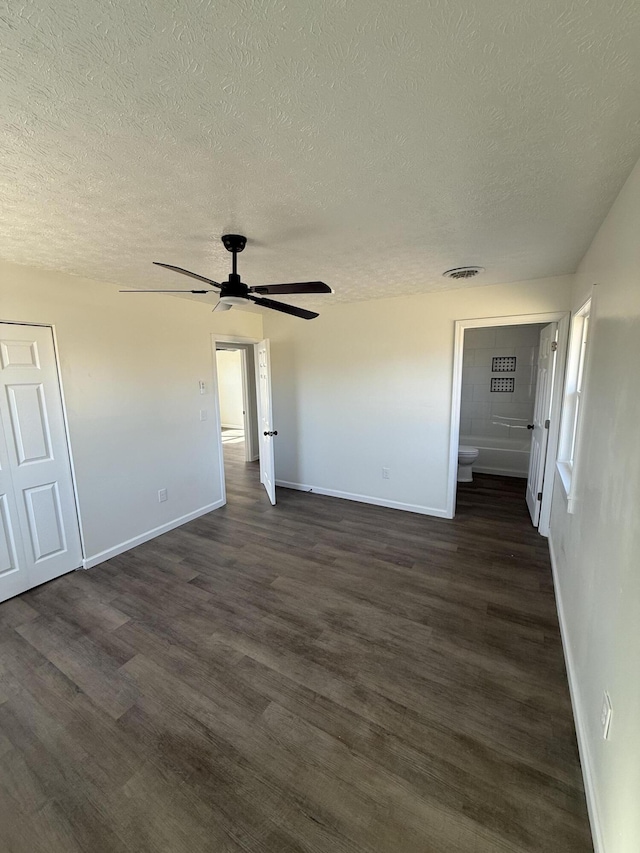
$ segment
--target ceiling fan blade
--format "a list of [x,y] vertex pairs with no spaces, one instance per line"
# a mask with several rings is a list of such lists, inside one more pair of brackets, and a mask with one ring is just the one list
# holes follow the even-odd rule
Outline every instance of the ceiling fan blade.
[[261,298],[249,294],[247,298],[260,306],[268,308],[298,317],[305,319],[312,319],[319,316],[319,314],[308,310],[269,299]]
[[220,283],[197,274],[177,266],[157,262],[153,262],[154,264],[177,272],[207,283],[215,287],[221,287]]
[[331,288],[323,282],[317,281],[312,282],[281,284],[273,284],[249,287],[249,291],[261,294],[294,294],[317,293],[332,293]]
[[159,290],[152,290],[146,289],[144,290],[121,290],[118,292],[125,293],[180,293],[203,294],[209,294],[212,292],[208,290],[165,290],[167,289]]

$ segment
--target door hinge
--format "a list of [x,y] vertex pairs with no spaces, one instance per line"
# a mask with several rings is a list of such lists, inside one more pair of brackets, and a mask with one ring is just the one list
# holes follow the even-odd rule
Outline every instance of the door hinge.
[[550,420],[548,419],[546,420],[545,421],[545,425],[544,423],[545,429],[549,429],[550,425]]
[[556,352],[558,348],[558,343],[557,341],[553,341],[551,344],[551,350],[552,352]]
[[542,500],[543,494],[544,493],[540,492],[537,495],[537,500],[540,501]]

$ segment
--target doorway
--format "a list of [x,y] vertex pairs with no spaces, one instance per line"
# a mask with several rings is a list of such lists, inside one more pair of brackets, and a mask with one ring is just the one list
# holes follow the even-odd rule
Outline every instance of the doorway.
[[246,352],[239,348],[221,345],[216,348],[217,375],[221,436],[223,446],[230,444],[242,445],[245,461],[254,461],[249,439],[252,431],[252,414],[248,397],[249,378],[247,374],[246,359]]
[[[219,458],[222,495],[226,501],[227,485],[225,471],[228,462],[230,473],[252,476],[250,464],[258,460],[259,482],[263,485],[272,505],[276,504],[274,451],[273,440],[278,433],[273,427],[273,415],[271,395],[271,377],[269,339],[260,341],[237,337],[221,337],[213,335],[212,340],[217,403],[216,410],[219,429]],[[240,389],[241,385],[242,410],[240,407]],[[222,368],[218,367],[219,355]],[[228,359],[226,353],[232,353]]]
[[235,339],[226,340],[215,339],[215,361],[222,444],[242,444],[245,462],[252,462],[259,459],[257,396],[255,368],[254,343]]
[[249,482],[254,474],[257,480],[259,467],[255,464],[259,457],[257,402],[253,343],[230,340],[214,339],[215,368],[217,393],[221,475],[222,484],[226,499],[235,492],[227,488],[241,480]]
[[472,319],[456,321],[450,449],[448,507],[450,517],[454,517],[458,484],[458,450],[460,446],[478,451],[473,466],[474,476],[522,478],[528,483],[525,498],[534,525],[542,535],[548,535],[551,504],[551,489],[557,448],[563,374],[570,315],[558,313]]

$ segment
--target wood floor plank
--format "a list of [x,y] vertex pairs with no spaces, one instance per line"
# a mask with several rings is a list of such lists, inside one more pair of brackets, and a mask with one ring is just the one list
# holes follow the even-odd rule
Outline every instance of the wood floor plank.
[[529,524],[522,481],[481,475],[459,488],[456,520],[436,519],[299,492],[278,489],[278,506],[272,507],[258,480],[256,463],[244,463],[243,444],[225,444],[228,505],[88,571],[70,574],[0,605],[0,850],[10,853],[158,853],[589,853],[591,846],[546,543]]

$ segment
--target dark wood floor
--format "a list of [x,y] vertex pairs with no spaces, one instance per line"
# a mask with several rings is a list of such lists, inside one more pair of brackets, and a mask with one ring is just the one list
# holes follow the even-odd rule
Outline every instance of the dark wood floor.
[[591,848],[545,542],[528,524],[521,481],[481,476],[459,490],[458,517],[452,522],[280,489],[273,509],[257,483],[256,466],[244,464],[242,444],[227,446],[229,505],[90,571],[73,573],[0,605],[0,849],[5,853],[61,853],[114,851],[325,853],[584,853]]

